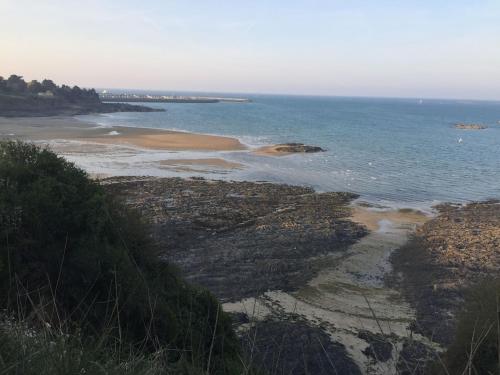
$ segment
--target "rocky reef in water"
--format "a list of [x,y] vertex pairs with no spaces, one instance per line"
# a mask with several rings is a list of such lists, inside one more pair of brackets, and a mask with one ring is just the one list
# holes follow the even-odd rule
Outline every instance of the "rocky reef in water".
[[453,126],[457,129],[468,130],[478,130],[487,129],[487,126],[480,124],[472,124],[458,123],[460,124],[455,124],[455,126]]
[[315,153],[322,152],[326,151],[321,147],[317,146],[306,145],[302,143],[285,143],[283,144],[279,144],[261,147],[254,152],[257,154],[267,156],[280,156],[298,153]]
[[304,145],[306,144],[298,143],[286,143],[284,144],[279,144],[274,146],[274,148],[277,152],[292,153],[309,153],[324,152],[325,150],[318,146]]

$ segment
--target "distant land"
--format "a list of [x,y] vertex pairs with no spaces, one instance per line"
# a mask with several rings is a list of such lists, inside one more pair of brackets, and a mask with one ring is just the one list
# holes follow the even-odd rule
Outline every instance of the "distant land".
[[6,79],[0,76],[0,116],[9,117],[31,117],[35,116],[76,115],[95,113],[128,112],[141,112],[164,111],[161,109],[156,109],[138,105],[134,105],[123,103],[103,103],[94,89],[83,89],[77,86],[72,87],[65,85],[58,86],[51,80],[45,79],[41,82],[34,80],[27,82],[20,75],[12,75]]
[[112,93],[104,92],[99,94],[101,101],[106,102],[144,102],[173,103],[217,103],[222,102],[245,103],[252,101],[247,98],[220,97],[202,96],[192,96],[160,95],[140,94],[128,93]]

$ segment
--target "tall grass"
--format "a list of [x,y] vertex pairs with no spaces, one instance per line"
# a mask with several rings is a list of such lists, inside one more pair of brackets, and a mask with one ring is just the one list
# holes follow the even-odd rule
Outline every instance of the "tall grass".
[[20,322],[16,319],[9,319],[5,316],[0,323],[0,374],[51,375],[86,374],[103,374],[116,375],[120,374],[147,375],[172,373],[176,372],[168,368],[167,361],[162,360],[163,352],[146,354],[132,350],[130,352],[114,350],[104,345],[107,339],[103,338],[89,340],[78,333],[65,333],[52,328],[48,325],[34,328],[24,322]]
[[[17,323],[2,331],[6,338],[5,353],[17,353],[8,349],[27,340],[32,344],[40,343],[25,356],[36,358],[50,348],[47,343],[56,343],[66,353],[80,350],[93,358],[104,352],[109,360],[93,361],[100,366],[119,366],[130,359],[144,358],[140,363],[153,362],[154,366],[181,367],[185,373],[238,374],[242,368],[239,346],[228,316],[222,312],[220,304],[208,291],[186,284],[171,265],[160,260],[158,251],[141,219],[134,213],[105,193],[101,186],[87,177],[86,173],[47,149],[20,142],[0,142],[0,304],[6,316],[14,317]],[[29,327],[35,338],[19,335],[18,325]],[[68,361],[68,366],[78,363],[77,359]],[[62,364],[66,357],[59,353]]]

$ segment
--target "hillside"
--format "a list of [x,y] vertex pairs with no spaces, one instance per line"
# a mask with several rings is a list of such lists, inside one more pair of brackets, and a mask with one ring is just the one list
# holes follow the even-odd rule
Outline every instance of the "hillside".
[[161,110],[138,105],[134,105],[123,103],[103,103],[94,89],[83,89],[76,86],[70,87],[66,85],[57,86],[53,81],[45,79],[41,83],[35,80],[26,83],[21,76],[11,75],[7,80],[0,76],[0,116],[10,117],[29,116],[77,115],[93,113],[128,112],[142,112],[161,111]]
[[187,284],[169,263],[159,259],[156,246],[151,240],[140,218],[109,196],[99,184],[89,179],[84,171],[47,150],[26,143],[4,142],[0,145],[0,365],[4,374],[120,373],[120,369],[143,369],[125,372],[131,374],[187,373],[240,374],[243,368],[238,342],[231,326],[231,321],[215,298],[207,290]]

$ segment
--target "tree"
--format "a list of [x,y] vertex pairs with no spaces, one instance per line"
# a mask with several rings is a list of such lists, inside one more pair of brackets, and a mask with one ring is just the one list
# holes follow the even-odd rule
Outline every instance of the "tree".
[[43,92],[43,88],[41,84],[36,80],[31,80],[33,81],[29,82],[27,87],[29,92],[33,94],[37,94],[41,92]]
[[75,98],[79,98],[81,97],[83,92],[79,87],[75,85],[72,89],[72,94]]
[[15,75],[11,75],[7,80],[7,87],[9,91],[16,93],[24,93],[27,89],[27,85],[22,76]]
[[85,97],[87,101],[95,103],[100,101],[99,96],[95,90],[93,89],[83,89],[84,97]]
[[45,79],[42,81],[42,85],[43,91],[52,91],[54,94],[58,87],[57,86],[52,80]]

